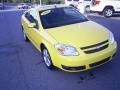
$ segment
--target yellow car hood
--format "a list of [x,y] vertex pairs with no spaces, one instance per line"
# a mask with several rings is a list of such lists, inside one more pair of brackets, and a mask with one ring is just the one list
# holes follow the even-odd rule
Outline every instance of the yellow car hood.
[[60,43],[63,44],[72,45],[76,47],[81,47],[95,44],[106,40],[109,39],[109,33],[107,29],[96,23],[91,21],[88,21],[86,22],[75,24],[68,25],[59,27],[53,28],[46,30],[50,35]]

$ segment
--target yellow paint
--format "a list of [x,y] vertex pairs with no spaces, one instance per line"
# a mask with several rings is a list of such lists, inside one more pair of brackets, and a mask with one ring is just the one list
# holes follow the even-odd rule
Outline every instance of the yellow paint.
[[[108,48],[105,49],[101,51],[95,53],[89,54],[85,54],[83,50],[80,49],[80,47],[83,47],[93,45],[102,42],[106,40],[109,40],[109,31],[104,27],[94,22],[90,21],[85,22],[81,23],[73,24],[59,27],[47,29],[43,29],[40,21],[39,20],[39,25],[40,29],[32,28],[28,27],[29,22],[30,23],[23,15],[22,18],[22,23],[24,30],[24,31],[30,40],[35,46],[39,51],[41,51],[40,46],[42,44],[44,44],[48,50],[50,54],[52,61],[54,65],[54,66],[58,67],[63,70],[65,70],[60,66],[62,65],[74,67],[79,66],[85,65],[86,67],[85,71],[86,70],[91,69],[89,65],[89,64],[100,61],[108,57],[112,57],[115,53],[117,48],[116,40],[113,44],[110,44],[110,42],[108,42],[109,44]],[[59,43],[73,46],[76,48],[80,55],[78,56],[62,56],[56,51],[55,46],[55,45]],[[53,8],[53,6],[49,7],[47,7],[47,9]],[[68,71],[71,72],[77,72],[75,71]],[[45,7],[41,10],[46,9]],[[36,8],[36,12],[38,12],[37,10]],[[66,69],[65,71],[67,71]]]

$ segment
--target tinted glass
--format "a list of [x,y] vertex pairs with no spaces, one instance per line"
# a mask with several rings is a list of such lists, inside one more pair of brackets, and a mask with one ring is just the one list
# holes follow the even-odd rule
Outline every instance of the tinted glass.
[[43,27],[44,28],[46,29],[47,28],[59,27],[60,26],[72,24],[79,23],[83,22],[88,21],[86,17],[82,15],[79,11],[74,8],[70,7],[66,7],[64,8],[56,8],[40,12],[40,16]]
[[90,0],[83,0],[86,1],[92,1]]
[[78,0],[72,0],[75,1],[80,1]]
[[28,13],[27,14],[26,12],[25,17],[32,23],[36,20],[32,17],[33,16]]

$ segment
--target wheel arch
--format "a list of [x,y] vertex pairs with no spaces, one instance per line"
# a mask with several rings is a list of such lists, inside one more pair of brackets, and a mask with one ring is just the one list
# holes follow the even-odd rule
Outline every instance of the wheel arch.
[[102,12],[107,8],[112,8],[114,13],[114,7],[111,5],[107,5],[109,6],[105,6]]
[[43,49],[43,48],[47,48],[46,47],[43,42],[42,44],[41,42],[40,47],[41,52]]
[[51,54],[49,53],[51,53],[48,47],[46,47],[48,46],[43,43],[41,43],[40,46],[42,53],[42,58],[43,56],[43,50],[44,48],[47,49],[48,53],[50,57],[50,61],[49,59],[50,63],[50,66],[47,65],[45,61],[44,61],[47,67],[47,68],[52,69],[53,69],[54,66],[53,61],[51,57]]
[[50,44],[43,42],[45,43],[41,43],[40,45],[40,49],[41,53],[42,51],[45,47],[48,51],[52,61],[52,63],[55,67],[55,62],[53,58],[54,56],[54,52],[52,48],[51,49],[51,45],[48,45]]
[[51,56],[52,54],[51,55],[52,51],[52,45],[51,45],[47,42],[42,42],[40,45],[40,50],[42,53],[42,51],[45,47],[49,52]]
[[52,62],[52,63],[55,67],[56,64],[56,61],[54,60],[55,54],[56,53],[55,49],[52,44],[50,44],[47,42],[42,42],[40,45],[40,50],[42,53],[43,48],[46,48],[48,51],[50,55]]
[[48,47],[50,47],[48,43],[47,42],[43,42],[40,44],[40,48],[41,52],[44,48],[48,49],[49,52],[50,48]]

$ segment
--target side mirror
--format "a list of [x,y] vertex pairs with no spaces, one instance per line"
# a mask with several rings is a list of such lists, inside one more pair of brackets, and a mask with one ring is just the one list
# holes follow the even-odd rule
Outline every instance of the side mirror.
[[34,23],[29,23],[28,26],[30,28],[32,28],[36,26],[36,24]]

